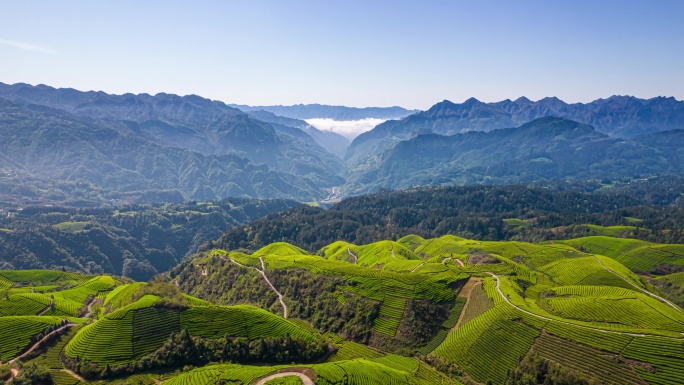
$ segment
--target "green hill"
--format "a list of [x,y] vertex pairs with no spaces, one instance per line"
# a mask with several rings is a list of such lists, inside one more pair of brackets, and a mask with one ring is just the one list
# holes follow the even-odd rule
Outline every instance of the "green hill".
[[[253,253],[219,249],[202,252],[152,282],[120,282],[109,276],[84,276],[56,271],[2,271],[0,283],[7,296],[0,300],[0,337],[3,361],[15,357],[35,345],[38,339],[66,322],[82,323],[82,319],[34,315],[47,310],[58,312],[65,302],[80,308],[94,298],[93,317],[82,326],[68,325],[57,339],[25,361],[47,363],[57,383],[72,383],[63,367],[90,379],[154,382],[173,384],[257,383],[288,384],[311,380],[320,384],[448,384],[479,383],[506,384],[529,375],[549,381],[574,378],[597,384],[662,385],[679,384],[684,376],[684,311],[672,298],[683,281],[679,273],[647,277],[630,270],[621,260],[649,259],[677,246],[606,237],[592,237],[541,243],[472,240],[451,235],[427,238],[413,234],[397,239],[358,245],[339,241],[323,247],[316,255],[285,242],[270,244]],[[606,254],[599,253],[596,244],[612,246]]]
[[572,246],[578,249],[607,256],[621,263],[630,269],[635,271],[646,272],[667,272],[675,268],[684,268],[684,245],[678,245],[658,244],[634,239],[616,238],[601,236],[594,236],[562,241],[562,243]]

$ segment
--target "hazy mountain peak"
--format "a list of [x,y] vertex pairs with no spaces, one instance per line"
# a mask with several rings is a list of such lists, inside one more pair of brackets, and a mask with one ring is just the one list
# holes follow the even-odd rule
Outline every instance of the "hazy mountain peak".
[[462,105],[467,106],[471,106],[473,105],[482,103],[477,99],[473,97],[471,97],[462,103]]

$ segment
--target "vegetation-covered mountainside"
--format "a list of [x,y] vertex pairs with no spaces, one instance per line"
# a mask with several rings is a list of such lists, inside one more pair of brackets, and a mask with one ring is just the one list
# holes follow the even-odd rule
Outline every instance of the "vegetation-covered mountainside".
[[59,207],[29,207],[22,210],[0,211],[0,269],[54,269],[95,274],[109,273],[129,277],[138,280],[146,280],[159,273],[167,271],[188,255],[194,254],[202,243],[216,239],[228,228],[246,223],[276,211],[280,211],[299,205],[293,201],[272,200],[264,201],[233,198],[222,201],[199,203],[123,206],[118,208],[78,209]]
[[260,120],[271,124],[275,126],[277,125],[297,128],[309,135],[312,138],[322,147],[329,152],[341,158],[344,154],[351,142],[343,136],[333,132],[320,130],[312,126],[305,121],[276,115],[270,112],[263,110],[249,110],[248,114]]
[[[365,245],[336,241],[313,253],[284,242],[271,243],[255,251],[215,249],[202,252],[148,283],[104,275],[87,275],[45,270],[0,270],[0,345],[5,379],[41,376],[58,384],[76,384],[87,380],[103,383],[234,384],[396,384],[400,385],[457,384],[680,384],[684,374],[684,312],[681,299],[670,289],[684,267],[684,248],[679,244],[664,244],[607,236],[592,236],[537,243],[471,240],[451,235],[428,239],[411,233],[394,241],[383,240]],[[619,229],[591,225],[607,234]]]
[[681,161],[681,149],[684,144],[684,129],[658,133],[627,140],[612,138],[596,131],[590,126],[560,118],[544,117],[515,128],[500,129],[487,132],[470,132],[448,136],[433,134],[425,134],[403,141],[384,153],[376,154],[365,164],[356,168],[350,173],[345,190],[351,194],[375,191],[380,188],[399,189],[431,185],[462,185],[479,183],[496,184],[516,183],[552,179],[575,179],[632,177],[636,175],[684,174],[684,165]]
[[[410,234],[395,241],[382,241],[365,245],[335,242],[312,254],[288,243],[273,243],[250,254],[213,249],[171,271],[171,279],[193,295],[223,304],[245,303],[268,309],[275,313],[304,319],[321,332],[331,332],[374,348],[417,357],[464,382],[539,384],[571,379],[573,384],[678,384],[684,374],[684,309],[660,295],[651,283],[664,279],[648,266],[659,266],[666,271],[684,267],[684,253],[679,245],[656,245],[642,241],[607,237],[585,237],[559,242],[540,243],[477,241],[451,236],[429,239]],[[246,284],[262,280],[259,290]],[[373,302],[379,307],[369,313],[366,307]],[[534,375],[538,382],[523,382]]]
[[[245,108],[248,114],[223,103],[194,96],[131,94],[117,95],[21,84],[9,85],[0,83],[0,186],[0,201],[12,204],[50,204],[88,206],[111,204],[223,199],[229,197],[276,198],[323,202],[384,189],[400,189],[424,186],[524,183],[543,180],[634,177],[684,173],[682,159],[682,102],[664,98],[645,100],[618,97],[582,105],[567,105],[553,98],[534,102],[523,100],[486,104],[473,99],[459,105],[444,101],[427,111],[384,123],[350,142],[335,133],[321,131],[298,119],[302,113],[321,110],[316,117],[350,114],[346,118],[409,114],[404,109],[354,109],[316,105],[270,108]],[[300,111],[281,117],[279,110]],[[619,133],[634,133],[627,139],[618,139]]]
[[[227,249],[245,248],[254,251],[273,242],[286,241],[313,253],[328,244],[340,240],[355,243],[370,243],[385,239],[397,239],[408,232],[427,237],[433,237],[448,233],[473,239],[542,241],[588,235],[603,235],[607,230],[603,226],[627,226],[611,235],[621,235],[658,242],[681,243],[684,235],[680,230],[684,227],[684,190],[681,177],[661,177],[641,180],[625,180],[559,183],[537,187],[517,185],[507,186],[476,186],[433,188],[391,192],[387,191],[346,199],[326,209],[304,206],[269,215],[246,225],[232,228],[210,246]],[[586,226],[589,222],[600,226]]]
[[496,103],[483,103],[472,97],[459,105],[446,100],[436,104],[426,111],[419,112],[400,120],[388,121],[361,135],[353,141],[345,157],[350,164],[354,165],[364,162],[367,157],[381,154],[399,142],[427,132],[447,136],[470,131],[486,131],[519,126],[542,117],[560,117],[593,126],[598,131],[612,137],[629,138],[652,133],[677,129],[684,129],[684,102],[669,98],[640,99],[629,96],[613,96],[607,99],[599,99],[586,104],[579,103],[568,104],[554,97],[548,97],[535,102],[523,97],[514,101],[506,100]]
[[21,84],[11,86],[0,84],[0,135],[3,139],[0,149],[0,164],[5,174],[49,180],[83,181],[103,189],[121,192],[170,190],[186,199],[214,199],[228,197],[294,198],[301,200],[323,199],[330,187],[342,184],[343,180],[339,175],[344,167],[338,158],[321,147],[307,134],[297,128],[277,129],[238,110],[197,96],[155,95],[110,95],[100,92],[87,92]]

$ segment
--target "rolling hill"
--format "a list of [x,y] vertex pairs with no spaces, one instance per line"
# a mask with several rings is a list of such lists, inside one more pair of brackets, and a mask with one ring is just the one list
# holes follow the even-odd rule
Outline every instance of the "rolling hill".
[[684,309],[662,297],[652,284],[662,279],[676,280],[675,275],[636,276],[640,265],[636,262],[667,250],[670,257],[656,256],[661,264],[675,267],[684,265],[684,256],[676,252],[677,245],[661,245],[604,236],[543,243],[480,241],[449,235],[430,239],[412,233],[393,241],[386,240],[364,245],[336,241],[313,254],[285,242],[272,243],[251,254],[238,250],[215,249],[198,254],[173,269],[169,275],[148,283],[123,281],[110,276],[90,276],[46,270],[0,271],[0,316],[3,362],[19,357],[25,366],[15,366],[19,374],[34,364],[43,365],[56,384],[77,384],[82,377],[107,383],[122,381],[213,384],[219,381],[248,384],[287,383],[405,384],[410,385],[486,383],[521,384],[526,375],[550,382],[573,378],[576,383],[677,385],[684,374]]

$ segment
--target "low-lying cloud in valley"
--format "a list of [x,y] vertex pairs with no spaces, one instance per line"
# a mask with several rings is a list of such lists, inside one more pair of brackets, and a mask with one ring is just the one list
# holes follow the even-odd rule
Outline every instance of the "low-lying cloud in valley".
[[328,118],[317,118],[313,119],[306,119],[306,122],[320,130],[331,131],[339,134],[353,141],[353,139],[362,133],[370,130],[379,124],[385,122],[385,119],[369,118],[357,120],[344,121],[340,121]]

